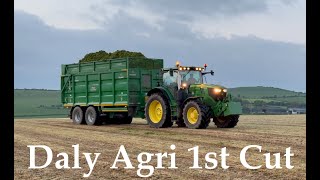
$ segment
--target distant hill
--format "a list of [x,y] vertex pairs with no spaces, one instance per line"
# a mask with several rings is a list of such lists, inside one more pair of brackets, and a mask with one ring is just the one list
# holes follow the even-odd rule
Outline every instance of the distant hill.
[[282,97],[292,97],[292,96],[296,97],[298,96],[305,97],[306,95],[305,93],[292,91],[278,88],[270,87],[257,86],[255,87],[244,87],[230,88],[229,91],[230,92],[235,96],[239,96],[246,98],[254,98],[273,97],[277,97],[275,98]]
[[[306,95],[305,93],[290,91],[288,90],[270,87],[263,87],[259,86],[257,87],[246,87],[230,88],[229,90],[233,95],[235,100],[241,102],[244,108],[244,113],[253,113],[262,111],[264,109],[269,109],[273,111],[275,109],[281,113],[285,113],[288,107],[299,107],[305,108],[306,100]],[[14,116],[17,117],[62,117],[67,117],[68,109],[64,109],[60,101],[60,90],[32,89],[14,89]]]
[[299,108],[306,109],[306,93],[292,91],[278,88],[257,86],[258,87],[243,87],[233,88],[229,89],[233,96],[235,101],[241,102],[243,108],[243,112],[249,114],[263,113],[276,114],[283,114],[287,113],[288,108]]
[[251,102],[253,102],[256,100],[260,100],[266,102],[274,101],[275,102],[286,102],[293,105],[294,107],[297,103],[299,107],[304,106],[305,106],[306,102],[306,93],[301,92],[297,92],[283,89],[271,87],[266,87],[259,86],[255,87],[246,87],[230,88],[229,91],[235,97],[247,100]]

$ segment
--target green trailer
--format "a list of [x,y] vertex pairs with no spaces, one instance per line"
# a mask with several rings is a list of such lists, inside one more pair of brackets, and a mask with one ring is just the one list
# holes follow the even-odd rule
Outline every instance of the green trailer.
[[[88,107],[93,107],[99,114],[97,115],[109,116],[104,119],[116,119],[124,121],[118,123],[130,123],[133,116],[143,117],[144,115],[145,97],[148,92],[157,86],[161,86],[162,82],[161,70],[163,67],[163,60],[161,59],[133,58],[120,58],[96,62],[62,65],[61,88],[61,100],[64,106],[71,109],[70,112],[70,117],[75,119],[75,123],[80,122],[82,123],[93,124],[89,122],[82,121],[85,115],[85,112]],[[73,113],[75,108],[77,112],[82,111],[83,116],[76,118],[72,116],[78,113]],[[101,123],[97,121],[93,123],[95,124]]]
[[179,62],[173,68],[163,68],[163,59],[135,58],[127,58],[111,59],[93,62],[62,65],[61,86],[61,100],[65,108],[70,108],[69,116],[75,124],[99,125],[103,122],[109,122],[123,124],[130,124],[133,117],[138,117],[145,118],[150,126],[157,128],[171,127],[174,122],[180,127],[196,128],[198,129],[205,128],[209,125],[211,118],[217,127],[222,128],[231,128],[235,127],[242,112],[242,108],[240,103],[232,101],[232,96],[225,87],[219,85],[205,84],[202,77],[207,74],[213,75],[213,71],[206,71],[206,64],[204,67],[188,66],[181,66]]

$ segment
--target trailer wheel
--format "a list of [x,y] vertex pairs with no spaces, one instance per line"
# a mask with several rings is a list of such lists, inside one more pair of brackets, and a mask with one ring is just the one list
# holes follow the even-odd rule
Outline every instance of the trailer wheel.
[[91,106],[87,108],[85,115],[85,120],[88,126],[89,125],[99,125],[101,124],[100,117],[96,109],[92,106]]
[[199,101],[195,100],[190,100],[192,101],[187,102],[183,110],[183,116],[184,122],[188,128],[197,129],[203,129],[207,128],[210,122],[211,112],[211,111],[209,107],[204,105]]
[[148,99],[145,106],[145,116],[147,121],[150,126],[156,128],[160,128],[171,127],[173,124],[171,120],[170,110],[170,106],[167,100],[164,98],[162,94],[154,93]]
[[78,107],[73,108],[72,113],[72,119],[74,124],[84,124],[86,123],[85,120],[83,111],[80,107],[76,106]]
[[239,115],[230,115],[228,116],[215,117],[214,116],[213,121],[218,128],[234,128],[237,124],[239,120]]

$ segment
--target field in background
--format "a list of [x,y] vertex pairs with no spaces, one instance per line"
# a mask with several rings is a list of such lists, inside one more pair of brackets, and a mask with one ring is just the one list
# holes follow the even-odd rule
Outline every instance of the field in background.
[[[244,113],[261,113],[264,108],[267,113],[286,113],[288,107],[305,107],[306,101],[306,94],[277,88],[267,87],[261,87],[248,87],[230,88],[229,91],[234,95],[234,99],[241,102],[243,106]],[[68,113],[68,110],[63,108],[60,99],[60,91],[56,90],[23,89],[15,89],[14,92],[14,115],[16,118],[37,117],[66,117]]]
[[[101,154],[91,175],[88,179],[134,179],[139,178],[136,174],[138,163],[136,159],[137,155],[142,152],[156,153],[161,152],[172,152],[169,148],[171,144],[176,144],[176,164],[179,168],[174,170],[170,169],[155,170],[152,179],[268,179],[306,179],[306,115],[242,115],[237,127],[230,129],[218,129],[211,122],[208,129],[197,130],[177,127],[158,129],[150,128],[143,119],[135,119],[131,125],[107,125],[97,126],[75,125],[68,119],[30,119],[26,120],[16,119],[14,125],[14,179],[24,179],[47,178],[60,179],[69,178],[80,179],[84,173],[88,173],[88,168],[82,155],[80,162],[82,169],[57,170],[54,165],[57,153],[64,152],[68,153],[70,166],[73,166],[73,144],[80,144],[80,153],[89,152],[100,152]],[[254,144],[262,146],[262,153],[252,150],[247,158],[253,165],[264,164],[264,159],[262,154],[267,152],[284,154],[286,148],[291,147],[293,155],[291,163],[294,167],[291,171],[285,168],[285,158],[281,156],[281,162],[283,169],[271,170],[264,168],[257,170],[249,170],[243,167],[239,160],[239,153],[243,147]],[[220,153],[221,148],[226,147],[230,155],[227,159],[227,164],[231,167],[224,171],[219,164],[217,168],[212,170],[200,169],[187,169],[193,164],[192,153],[187,150],[195,146],[200,146],[200,165],[204,166],[204,157],[206,153],[211,152]],[[41,145],[48,145],[53,151],[53,162],[47,169],[29,170],[29,150],[26,145]],[[122,169],[114,170],[110,169],[115,158],[120,145],[124,145],[127,151],[135,169]],[[45,162],[44,150],[36,155],[39,165]],[[152,166],[157,166],[155,157],[151,162]],[[168,160],[164,160],[164,166],[168,166]],[[219,163],[221,159],[217,158]]]
[[269,98],[275,98],[290,97],[295,97],[299,96],[301,97],[305,97],[306,95],[305,93],[292,91],[279,88],[269,87],[258,86],[256,87],[244,87],[230,88],[230,92],[234,94],[234,96],[236,96],[240,95],[241,97],[248,98],[260,98],[264,97]]
[[18,118],[29,117],[67,117],[68,111],[67,109],[63,108],[60,98],[60,91],[54,90],[37,90],[33,89],[29,90],[20,89],[18,90],[14,90],[14,117]]
[[234,98],[232,99],[235,101],[241,102],[243,109],[243,113],[248,114],[288,114],[289,109],[293,109],[298,112],[305,114],[306,102],[306,93],[292,91],[278,88],[257,86],[258,87],[241,87],[228,89],[230,93],[231,92]]

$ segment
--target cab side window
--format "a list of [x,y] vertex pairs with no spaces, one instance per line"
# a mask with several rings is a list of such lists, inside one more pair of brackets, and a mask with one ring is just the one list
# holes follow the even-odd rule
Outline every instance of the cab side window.
[[169,72],[167,72],[163,74],[163,81],[164,85],[169,86],[175,84],[177,84],[177,78],[178,74],[175,72],[174,71],[173,76],[170,76]]

